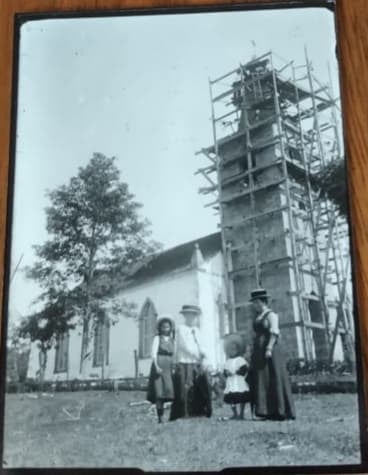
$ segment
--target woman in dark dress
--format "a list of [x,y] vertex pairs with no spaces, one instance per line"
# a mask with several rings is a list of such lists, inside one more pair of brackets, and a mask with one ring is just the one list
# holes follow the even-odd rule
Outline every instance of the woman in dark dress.
[[158,335],[154,337],[152,348],[152,363],[149,380],[147,396],[147,400],[156,405],[158,418],[158,422],[162,423],[165,402],[173,401],[174,397],[174,390],[172,377],[174,348],[173,333],[174,325],[172,319],[168,317],[163,317],[158,320],[157,327]]
[[251,367],[250,380],[253,403],[256,417],[275,420],[295,419],[295,411],[291,387],[284,359],[279,342],[279,333],[278,315],[273,312],[268,306],[269,297],[267,293],[264,289],[257,289],[251,293],[251,301],[254,309],[257,315],[254,321],[255,338],[251,361]]

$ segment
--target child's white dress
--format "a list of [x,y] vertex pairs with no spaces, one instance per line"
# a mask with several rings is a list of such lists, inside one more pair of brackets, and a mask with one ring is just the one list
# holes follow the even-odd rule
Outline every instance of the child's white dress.
[[224,370],[230,373],[226,378],[226,384],[224,392],[224,402],[229,404],[233,404],[244,403],[249,402],[249,386],[245,379],[247,373],[248,363],[242,356],[238,356],[234,358],[230,358],[225,362]]

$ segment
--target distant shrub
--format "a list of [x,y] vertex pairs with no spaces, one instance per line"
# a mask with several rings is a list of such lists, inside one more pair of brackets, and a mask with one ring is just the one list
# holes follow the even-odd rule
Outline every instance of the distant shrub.
[[352,368],[351,363],[341,361],[337,361],[332,363],[326,360],[317,360],[307,361],[300,359],[291,359],[287,361],[287,368],[290,375],[312,375],[325,374],[327,373],[336,375],[340,375],[346,373],[352,373]]

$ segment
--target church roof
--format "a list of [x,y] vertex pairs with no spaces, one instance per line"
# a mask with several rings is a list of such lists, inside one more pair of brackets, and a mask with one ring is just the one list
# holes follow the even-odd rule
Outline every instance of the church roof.
[[137,266],[130,274],[127,284],[132,286],[140,281],[148,279],[179,269],[185,268],[191,265],[193,255],[197,243],[205,261],[221,251],[221,233],[217,232],[183,244],[171,248],[149,257],[142,263]]

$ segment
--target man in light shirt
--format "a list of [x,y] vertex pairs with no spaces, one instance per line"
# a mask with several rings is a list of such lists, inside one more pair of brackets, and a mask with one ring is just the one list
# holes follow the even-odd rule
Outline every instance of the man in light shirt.
[[175,342],[175,360],[177,364],[174,376],[175,399],[172,407],[170,419],[173,420],[183,417],[198,416],[205,416],[210,417],[212,413],[211,402],[211,392],[207,374],[203,364],[206,356],[204,351],[198,326],[198,322],[202,312],[198,306],[192,305],[184,305],[180,312],[184,317],[185,323],[177,327]]

